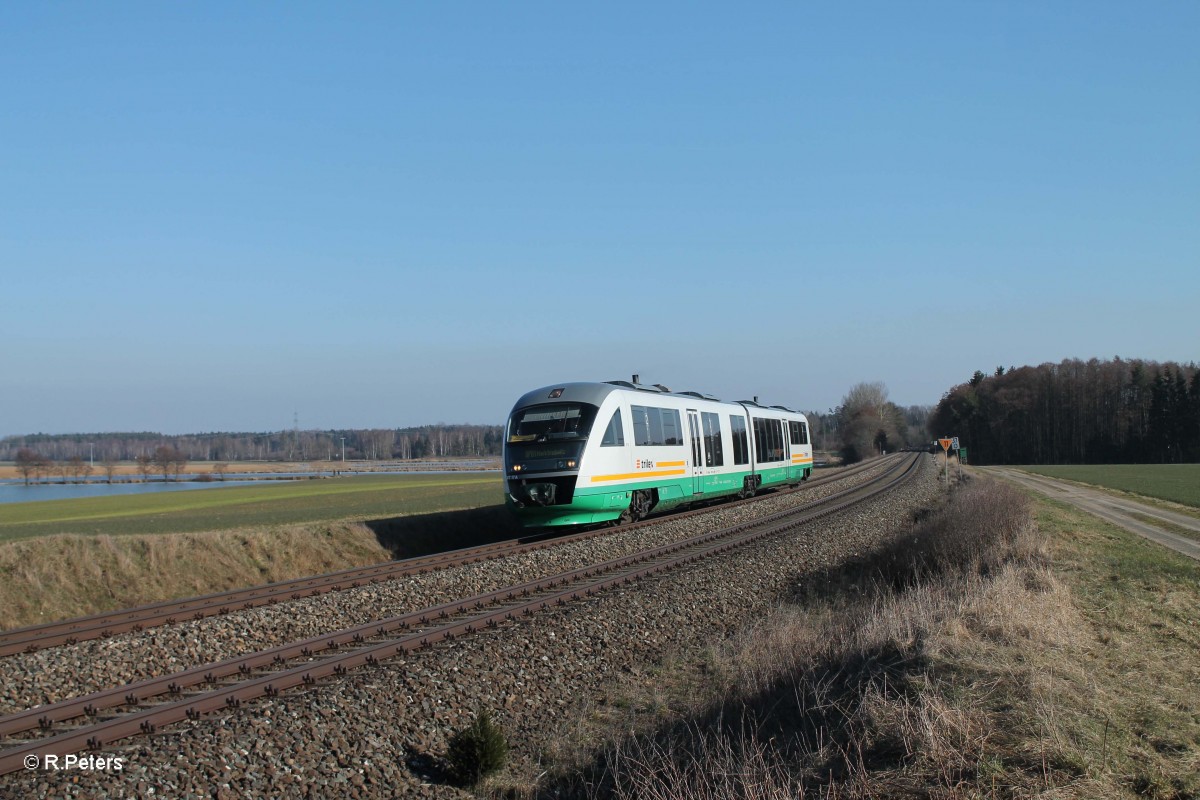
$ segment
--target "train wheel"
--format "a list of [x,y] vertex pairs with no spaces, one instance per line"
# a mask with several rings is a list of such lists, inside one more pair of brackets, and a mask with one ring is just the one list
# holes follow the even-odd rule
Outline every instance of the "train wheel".
[[635,491],[632,495],[630,505],[622,514],[618,521],[618,524],[625,524],[631,522],[635,522],[644,518],[648,515],[653,505],[653,501],[649,492],[643,491]]

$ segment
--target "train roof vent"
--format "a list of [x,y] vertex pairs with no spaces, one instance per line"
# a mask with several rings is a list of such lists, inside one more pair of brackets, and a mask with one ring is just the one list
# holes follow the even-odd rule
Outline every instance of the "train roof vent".
[[636,390],[658,393],[665,391],[665,387],[655,386],[649,386],[632,383],[628,381],[618,380],[605,382],[608,384]]
[[706,400],[719,402],[719,398],[709,394],[692,391],[684,391],[677,394],[679,394]]
[[769,407],[791,413],[798,413],[793,409],[779,405],[774,405]]
[[745,405],[750,405],[754,406],[761,407],[757,401],[758,400],[739,400],[738,403]]
[[669,393],[671,390],[667,387],[661,384],[655,384],[652,386],[662,392]]

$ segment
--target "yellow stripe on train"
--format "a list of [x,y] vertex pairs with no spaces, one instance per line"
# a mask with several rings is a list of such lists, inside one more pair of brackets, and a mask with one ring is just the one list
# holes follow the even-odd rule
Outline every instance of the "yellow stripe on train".
[[680,469],[649,471],[608,475],[591,476],[591,482],[599,482],[621,480],[633,480],[642,478],[668,476],[684,475],[687,470]]

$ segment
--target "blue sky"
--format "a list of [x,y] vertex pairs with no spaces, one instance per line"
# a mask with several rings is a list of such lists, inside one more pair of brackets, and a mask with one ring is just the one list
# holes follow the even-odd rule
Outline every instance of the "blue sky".
[[842,4],[564,3],[9,3],[0,5],[0,435],[42,432],[272,430],[416,425],[438,422],[499,423],[523,391],[559,381],[628,378],[809,409],[829,409],[858,381],[883,381],[898,404],[931,404],[975,370],[1097,356],[1192,361],[1200,355],[1200,3],[891,2]]

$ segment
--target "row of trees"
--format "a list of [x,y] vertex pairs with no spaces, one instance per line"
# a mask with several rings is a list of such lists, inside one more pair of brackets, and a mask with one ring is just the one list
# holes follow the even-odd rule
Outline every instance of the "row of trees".
[[970,450],[973,462],[992,464],[1109,463],[1175,463],[1200,461],[1200,370],[1195,363],[1183,364],[1117,359],[1068,360],[1055,364],[997,370],[989,376],[978,370],[970,380],[949,390],[934,411],[931,427],[935,433],[957,435]]
[[[939,435],[957,435],[978,463],[1131,463],[1200,461],[1200,369],[1195,365],[1114,358],[1110,361],[1070,360],[1036,367],[998,368],[991,377],[978,370],[969,381],[948,391],[936,408],[921,406],[900,407],[890,401],[884,383],[861,383],[851,388],[838,407],[825,412],[807,411],[815,449],[841,452],[847,462],[911,446],[923,446]],[[172,436],[150,433],[38,435],[0,439],[0,460],[15,460],[24,478],[54,474],[81,479],[92,472],[91,461],[97,457],[109,475],[117,461],[137,460],[145,478],[152,467],[166,478],[179,473],[187,461],[300,460],[369,459],[376,460],[496,456],[502,449],[503,426],[441,424],[415,428],[201,434]]]
[[[79,482],[90,476],[95,469],[90,460],[85,461],[81,456],[73,456],[67,460],[59,462],[30,448],[24,447],[17,450],[14,460],[15,467],[27,485],[34,479],[39,481],[54,476],[59,476],[64,483],[68,481]],[[159,445],[152,454],[139,454],[134,460],[143,479],[148,480],[152,470],[161,472],[163,479],[177,478],[188,462],[187,457],[176,448],[168,445]],[[119,462],[116,458],[107,457],[101,460],[101,468],[110,484],[113,480]],[[217,465],[221,469],[213,468],[218,473],[224,472],[224,465]]]
[[432,425],[406,429],[365,429],[318,431],[283,431],[267,433],[220,433],[168,436],[156,433],[123,433],[14,436],[0,439],[0,461],[15,460],[20,449],[30,449],[59,464],[78,458],[88,462],[129,461],[151,455],[161,446],[174,448],[187,460],[221,462],[259,460],[296,461],[331,460],[344,458],[382,460],[498,455],[502,444],[502,427],[475,425]]
[[[188,461],[226,462],[341,460],[377,460],[497,456],[502,450],[503,426],[439,424],[414,428],[195,434],[172,436],[146,432],[128,433],[51,435],[39,434],[0,439],[0,460],[14,460],[25,479],[55,475],[80,480],[92,473],[92,463],[97,461],[110,480],[119,461],[135,461],[145,479],[153,470],[167,478],[180,473]],[[929,441],[926,423],[931,408],[924,406],[901,408],[890,402],[883,383],[863,383],[852,388],[838,407],[825,412],[807,411],[814,448],[823,451],[841,451],[848,461]]]

